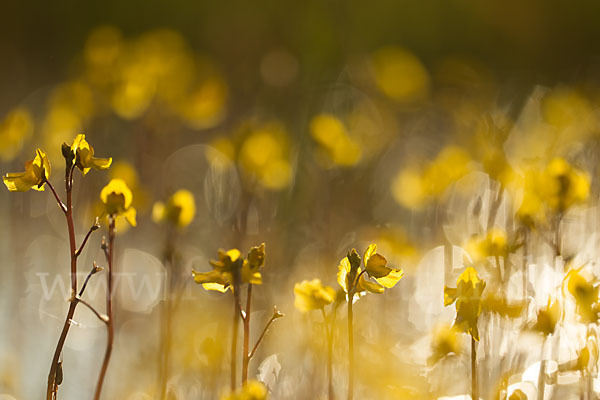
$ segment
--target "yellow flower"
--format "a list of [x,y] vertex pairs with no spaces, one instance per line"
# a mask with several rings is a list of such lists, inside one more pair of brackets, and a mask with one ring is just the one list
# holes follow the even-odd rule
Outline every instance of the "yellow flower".
[[555,158],[542,171],[531,169],[525,173],[523,199],[517,214],[526,221],[544,221],[546,217],[546,211],[557,213],[563,213],[571,207],[575,205],[584,203],[589,198],[590,184],[590,178],[585,172],[574,167],[562,158]]
[[432,344],[431,343],[432,353],[428,360],[429,365],[434,364],[446,356],[451,353],[458,355],[462,352],[461,344],[457,334],[458,330],[454,327],[444,324],[436,327],[433,333]]
[[10,111],[0,123],[0,158],[4,161],[12,161],[20,151],[26,139],[30,137],[33,132],[34,126],[33,118],[31,114],[26,108],[19,107]]
[[585,346],[577,352],[578,354],[576,365],[576,369],[582,371],[589,371],[593,369],[597,364],[599,357],[599,351],[597,341],[595,336],[590,335],[587,338]]
[[547,336],[553,333],[555,330],[556,325],[560,318],[561,314],[561,308],[559,302],[549,296],[548,302],[546,307],[538,311],[536,324],[533,326],[533,330],[541,333]]
[[323,285],[319,279],[314,279],[310,281],[306,280],[299,283],[296,283],[294,289],[295,299],[294,304],[296,308],[302,312],[313,310],[323,309],[327,305],[331,304],[336,299],[336,292],[332,287]]
[[265,252],[265,244],[263,243],[259,246],[255,246],[251,248],[247,256],[242,265],[242,282],[252,284],[262,284],[262,277],[258,269],[263,268],[266,255]]
[[259,270],[264,265],[265,255],[265,243],[251,248],[246,259],[242,257],[241,252],[237,249],[232,249],[228,251],[218,250],[218,256],[219,260],[208,261],[214,270],[207,272],[199,272],[192,269],[192,275],[195,282],[202,285],[204,289],[218,291],[224,293],[234,284],[234,274],[240,273],[241,283],[258,284],[262,284],[262,277]]
[[[108,169],[112,162],[112,158],[98,158],[94,157],[94,149],[85,139],[85,134],[78,134],[74,140],[70,148],[70,154],[68,157],[72,157],[72,161],[75,166],[81,170],[84,175],[88,173],[91,167],[98,170]],[[63,152],[67,158],[66,152]]]
[[104,209],[107,215],[114,217],[119,216],[123,216],[132,226],[136,226],[136,212],[135,208],[131,207],[132,197],[132,193],[123,180],[119,179],[113,179],[101,190],[100,199],[104,205]]
[[593,323],[597,321],[600,306],[598,302],[599,287],[594,278],[585,276],[581,272],[581,268],[577,269],[570,269],[563,281],[567,283],[567,290],[572,295],[575,300],[577,313],[584,322],[589,323]]
[[363,261],[365,266],[366,272],[380,284],[386,288],[393,288],[399,280],[403,277],[404,273],[402,269],[396,269],[388,267],[386,258],[376,252],[377,248],[376,244],[370,244],[364,254]]
[[[347,256],[342,259],[338,268],[337,281],[341,288],[351,297],[359,297],[366,292],[377,293],[383,293],[386,288],[392,288],[404,275],[402,269],[396,269],[387,267],[387,260],[381,255],[376,252],[376,244],[370,244],[364,255],[364,259],[365,271],[360,266],[362,260],[354,248],[349,252]],[[366,272],[375,282],[367,280],[364,275]]]
[[191,223],[195,215],[195,200],[193,194],[189,191],[184,189],[180,189],[169,198],[166,204],[160,202],[156,202],[153,207],[152,213],[152,217],[155,222],[169,221],[177,226],[181,228],[185,227]]
[[239,389],[235,392],[229,395],[222,397],[222,400],[266,400],[268,397],[268,391],[266,386],[262,382],[254,380],[249,380],[243,387]]
[[25,163],[25,171],[18,173],[8,173],[3,177],[3,181],[9,191],[25,192],[31,189],[42,191],[44,190],[44,183],[49,179],[51,171],[51,165],[45,152],[41,149],[37,149],[35,158]]
[[477,326],[478,319],[482,309],[482,294],[487,283],[478,277],[477,272],[474,268],[469,267],[458,277],[457,284],[457,288],[444,287],[444,305],[447,306],[456,303],[456,310],[457,314],[454,324],[459,330],[465,333],[469,333],[475,340],[479,341],[479,334]]
[[496,257],[494,256],[502,257],[506,254],[509,248],[507,241],[507,233],[500,229],[494,228],[489,230],[485,237],[477,236],[470,237],[464,247],[466,252],[470,256],[473,263],[478,263],[485,260],[488,257]]

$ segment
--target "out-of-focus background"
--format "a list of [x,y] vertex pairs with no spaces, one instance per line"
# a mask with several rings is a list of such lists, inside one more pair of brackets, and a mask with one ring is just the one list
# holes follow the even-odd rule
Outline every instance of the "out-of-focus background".
[[[597,259],[593,243],[584,249],[582,243],[595,235],[600,93],[600,3],[593,1],[344,1],[231,1],[2,2],[0,16],[0,173],[17,172],[42,147],[52,162],[51,182],[64,196],[61,145],[83,132],[99,157],[113,157],[111,170],[76,174],[74,195],[76,230],[80,241],[99,212],[99,190],[112,178],[123,178],[132,190],[139,226],[118,225],[117,268],[123,277],[116,295],[116,343],[105,386],[105,399],[157,399],[160,331],[167,228],[151,219],[153,204],[184,188],[194,193],[196,213],[192,224],[177,231],[176,243],[183,286],[175,317],[169,383],[172,399],[218,398],[228,387],[231,295],[205,291],[191,278],[191,270],[208,271],[218,248],[247,248],[265,242],[267,255],[262,285],[254,287],[252,341],[259,335],[275,304],[287,316],[273,324],[250,367],[250,375],[267,383],[273,398],[326,398],[325,341],[320,313],[303,313],[294,308],[294,283],[316,277],[335,288],[338,262],[354,246],[360,252],[374,242],[392,265],[404,268],[405,278],[381,296],[371,294],[356,304],[357,398],[432,398],[469,393],[468,356],[430,365],[432,335],[439,322],[453,323],[453,307],[443,307],[443,284],[454,285],[463,261],[460,248],[483,225],[516,231],[515,213],[522,204],[525,172],[561,156],[586,173],[592,187],[570,218],[564,246],[584,262]],[[36,399],[42,397],[53,351],[68,305],[68,245],[65,221],[50,192],[11,193],[3,187],[0,193],[0,399]],[[58,393],[61,399],[91,399],[105,345],[105,327],[86,309],[80,306],[63,355],[64,381]],[[482,387],[494,387],[507,371],[519,375],[540,357],[527,354],[530,338],[500,345],[502,328],[517,336],[520,328],[496,323],[482,366]],[[344,311],[339,312],[334,344],[334,381],[339,398],[345,395],[346,332]],[[94,261],[104,262],[99,239],[107,233],[105,226],[91,238],[78,266],[84,277]],[[100,310],[104,308],[104,276],[95,276],[87,296]],[[552,253],[538,240],[529,250],[542,246],[534,261],[552,264]],[[497,216],[488,224],[497,183],[502,188]],[[542,294],[528,293],[545,305]]]

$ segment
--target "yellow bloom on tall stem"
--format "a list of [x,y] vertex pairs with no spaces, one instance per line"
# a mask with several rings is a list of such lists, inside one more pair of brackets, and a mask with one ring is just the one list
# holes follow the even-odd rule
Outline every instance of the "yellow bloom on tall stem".
[[44,183],[46,183],[50,176],[51,168],[50,162],[45,152],[41,149],[37,149],[35,158],[25,163],[25,171],[18,173],[8,173],[3,177],[3,181],[9,191],[18,192],[25,192],[31,189],[42,191],[44,190]]
[[136,212],[135,208],[131,207],[132,197],[132,193],[123,180],[119,179],[112,179],[102,190],[100,196],[102,203],[104,204],[105,212],[108,216],[114,217],[123,216],[132,226],[136,226]]
[[78,134],[70,147],[70,149],[72,156],[72,161],[75,166],[81,170],[84,175],[88,173],[91,167],[98,170],[108,169],[112,162],[112,158],[98,158],[94,157],[94,149],[85,139],[85,134]]

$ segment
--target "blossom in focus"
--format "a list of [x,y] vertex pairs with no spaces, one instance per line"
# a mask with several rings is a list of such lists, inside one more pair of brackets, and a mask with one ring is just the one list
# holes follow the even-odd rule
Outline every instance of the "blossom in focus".
[[190,191],[183,189],[177,191],[167,200],[166,204],[161,202],[156,202],[153,207],[152,212],[152,217],[155,222],[169,221],[178,227],[183,228],[189,225],[193,220],[196,212],[194,195]]
[[302,312],[321,309],[330,304],[336,299],[336,292],[332,287],[323,285],[319,279],[314,279],[312,280],[306,280],[295,284],[294,289],[295,298],[294,305],[296,308]]
[[233,249],[226,251],[220,249],[218,252],[218,260],[212,260],[209,262],[213,269],[212,271],[205,272],[191,271],[195,282],[202,285],[204,289],[218,291],[224,293],[235,284],[234,277],[238,274],[241,281],[236,283],[262,284],[262,277],[259,271],[264,265],[265,257],[265,245],[264,243],[259,246],[255,246],[250,249],[246,259],[243,258],[241,252],[237,249]]
[[98,170],[108,169],[112,162],[112,158],[98,158],[94,157],[94,149],[85,139],[85,134],[78,134],[70,147],[71,156],[64,155],[67,157],[72,157],[72,161],[75,166],[80,169],[84,175],[88,173],[91,167]]
[[25,192],[31,189],[42,191],[44,190],[44,183],[49,179],[51,171],[51,165],[45,152],[41,149],[37,149],[35,158],[25,163],[25,171],[18,173],[8,173],[3,177],[3,181],[9,191]]
[[480,279],[475,268],[469,267],[457,278],[457,288],[444,287],[444,305],[447,306],[456,303],[456,318],[454,324],[460,331],[470,334],[475,340],[479,341],[479,334],[477,326],[478,319],[482,310],[482,294],[486,286],[486,282]]
[[132,226],[136,226],[136,210],[131,205],[132,199],[132,195],[131,191],[123,180],[119,179],[113,179],[101,190],[100,198],[104,206],[104,210],[107,215],[113,217],[123,216]]
[[[367,249],[362,260],[355,249],[353,249],[339,262],[337,278],[338,283],[351,300],[368,292],[380,294],[384,292],[386,288],[392,288],[404,275],[403,269],[391,268],[387,266],[387,260],[381,255],[376,252],[376,244],[370,244]],[[373,281],[365,279],[365,273],[375,280]],[[364,271],[360,266],[362,261],[364,264]]]

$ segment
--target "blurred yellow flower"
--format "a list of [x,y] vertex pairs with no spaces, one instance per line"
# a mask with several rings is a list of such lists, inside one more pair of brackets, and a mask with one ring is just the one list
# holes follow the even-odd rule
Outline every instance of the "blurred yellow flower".
[[527,170],[525,174],[523,199],[518,212],[519,217],[532,222],[543,222],[547,215],[547,211],[562,214],[572,206],[583,203],[588,199],[590,190],[590,178],[585,172],[574,167],[562,158],[555,158],[541,171],[533,169]]
[[506,232],[498,228],[494,228],[489,230],[485,236],[474,236],[470,237],[464,247],[466,253],[470,256],[472,263],[476,264],[481,262],[490,257],[503,257],[509,252],[509,247]]
[[114,217],[123,216],[132,226],[136,226],[136,212],[135,208],[131,207],[132,197],[132,193],[123,180],[119,179],[113,179],[101,190],[100,198],[104,206],[104,210],[107,215]]
[[430,83],[429,74],[419,59],[413,54],[407,50],[399,47],[385,47],[374,52],[371,58],[371,71],[377,88],[388,97],[396,101],[404,103],[419,101],[425,99],[429,93]]
[[349,134],[342,121],[336,117],[330,114],[320,114],[312,118],[310,125],[310,131],[311,135],[324,149],[333,163],[340,166],[352,166],[357,164],[362,158],[363,152],[360,146]]
[[599,294],[599,286],[597,280],[593,277],[583,273],[582,268],[571,268],[566,275],[563,282],[566,283],[568,292],[572,295],[575,301],[577,313],[584,323],[594,323],[598,321],[600,309],[598,294]]
[[233,393],[225,396],[220,399],[223,400],[266,400],[268,397],[268,391],[266,386],[262,382],[254,380],[249,380],[244,386]]
[[74,140],[70,148],[72,159],[74,164],[84,175],[88,173],[91,168],[99,170],[108,169],[112,162],[112,158],[98,158],[94,157],[94,149],[85,139],[85,134],[78,134]]
[[440,151],[436,158],[427,164],[424,168],[420,169],[412,167],[408,167],[399,171],[391,183],[391,191],[393,196],[397,203],[403,206],[414,210],[418,210],[424,207],[430,200],[439,198],[445,193],[447,188],[472,170],[472,161],[467,152],[459,147],[453,146],[448,146]]
[[589,372],[596,368],[598,362],[599,356],[599,350],[597,342],[595,335],[588,335],[586,339],[586,343],[584,347],[580,349],[577,353],[576,369],[583,372]]
[[18,173],[8,173],[3,177],[3,181],[9,191],[13,191],[24,192],[33,189],[39,191],[44,191],[44,183],[49,179],[51,171],[51,165],[45,152],[41,149],[37,149],[35,158],[25,163],[25,171]]
[[536,322],[532,329],[535,331],[541,333],[547,336],[554,333],[556,325],[560,319],[561,315],[561,310],[560,303],[555,299],[549,296],[548,302],[546,307],[539,310],[538,309]]
[[447,306],[456,303],[456,310],[457,314],[454,324],[460,331],[470,334],[475,340],[479,341],[479,334],[477,326],[478,319],[482,309],[482,294],[486,286],[486,282],[480,279],[475,268],[469,267],[457,278],[457,288],[444,287],[444,305]]
[[457,355],[462,352],[462,347],[458,335],[459,331],[454,327],[447,324],[440,324],[434,329],[431,346],[432,355],[428,358],[428,362],[430,365],[436,363],[450,353]]
[[32,135],[34,124],[33,119],[29,111],[22,107],[17,107],[9,112],[0,123],[0,159],[4,161],[12,161],[22,148],[24,141]]
[[156,222],[168,221],[181,228],[188,226],[194,219],[196,209],[194,195],[189,191],[184,189],[180,189],[173,194],[168,200],[166,204],[159,202],[155,203],[152,210],[152,219]]
[[336,299],[336,292],[332,287],[323,285],[319,279],[314,279],[310,281],[306,280],[295,284],[294,289],[295,299],[294,306],[303,313],[312,310],[322,309],[327,305],[331,304]]
[[287,135],[283,127],[278,123],[274,122],[260,125],[261,126],[251,128],[247,137],[245,137],[240,149],[238,161],[244,172],[250,177],[256,179],[259,184],[265,188],[271,190],[280,190],[286,188],[292,182],[292,169],[289,157],[289,145]]

